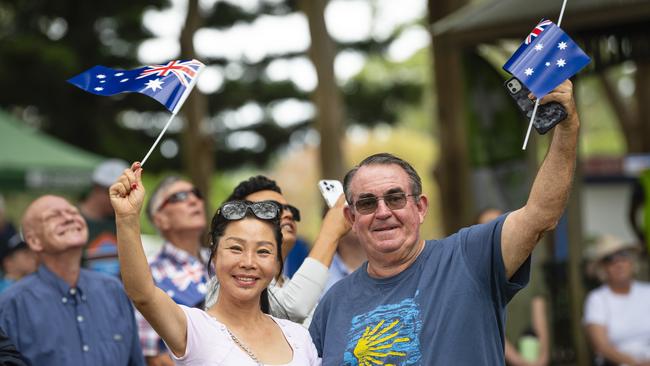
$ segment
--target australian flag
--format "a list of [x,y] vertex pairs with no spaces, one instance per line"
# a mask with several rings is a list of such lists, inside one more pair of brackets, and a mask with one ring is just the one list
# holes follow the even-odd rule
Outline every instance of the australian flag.
[[178,111],[194,86],[200,71],[206,65],[196,60],[174,60],[164,64],[147,66],[131,70],[118,70],[98,65],[68,80],[72,84],[88,92],[99,95],[108,96],[125,92],[135,92],[147,95],[157,100],[173,113]]
[[590,62],[590,58],[583,51],[562,29],[549,20],[542,20],[531,32],[520,46],[503,67],[507,71],[518,78],[538,98],[543,97],[561,83],[575,74]]

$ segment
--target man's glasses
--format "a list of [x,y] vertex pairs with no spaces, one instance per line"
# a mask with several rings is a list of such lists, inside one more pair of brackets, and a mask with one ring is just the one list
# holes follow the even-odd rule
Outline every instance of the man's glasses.
[[289,210],[291,213],[294,221],[299,222],[301,219],[300,213],[299,209],[292,205],[288,204],[280,204],[282,203],[275,201],[271,201],[275,203],[280,207],[281,211],[285,210]]
[[226,219],[229,220],[239,220],[245,217],[246,213],[249,209],[257,218],[265,220],[270,220],[278,218],[280,213],[280,206],[274,201],[270,201],[265,201],[256,202],[242,201],[231,201],[226,203],[219,209],[218,213]]
[[613,263],[618,260],[623,259],[628,259],[632,258],[633,254],[634,253],[630,250],[623,250],[616,252],[605,257],[602,260],[603,263],[608,264]]
[[192,194],[201,201],[203,198],[201,192],[195,187],[190,190],[187,190],[176,192],[167,197],[158,208],[157,211],[162,210],[166,205],[186,201],[190,196]]
[[355,208],[358,213],[364,215],[371,214],[375,212],[378,206],[378,201],[383,200],[386,205],[389,209],[394,210],[401,209],[405,207],[407,202],[407,197],[412,196],[418,196],[414,194],[407,194],[403,192],[397,192],[393,193],[386,194],[381,197],[371,196],[365,197],[358,200],[353,204]]

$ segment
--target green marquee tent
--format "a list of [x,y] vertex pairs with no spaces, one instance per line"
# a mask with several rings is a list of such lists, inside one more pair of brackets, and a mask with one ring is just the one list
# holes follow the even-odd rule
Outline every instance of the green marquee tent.
[[8,113],[0,110],[0,190],[50,189],[82,189],[89,186],[92,170],[103,158],[58,140],[42,132],[27,126]]

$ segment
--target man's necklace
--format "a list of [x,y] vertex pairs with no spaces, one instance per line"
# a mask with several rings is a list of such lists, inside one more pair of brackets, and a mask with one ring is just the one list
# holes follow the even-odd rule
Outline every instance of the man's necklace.
[[263,366],[263,365],[257,358],[251,350],[233,334],[230,329],[226,327],[226,329],[231,338],[248,356],[256,363],[261,366]]

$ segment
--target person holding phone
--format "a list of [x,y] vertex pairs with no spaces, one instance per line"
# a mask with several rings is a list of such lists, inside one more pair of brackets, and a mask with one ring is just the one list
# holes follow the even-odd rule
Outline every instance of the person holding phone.
[[348,364],[371,365],[503,365],[505,312],[507,303],[528,281],[530,270],[530,255],[542,235],[556,226],[564,210],[570,191],[575,167],[579,122],[575,107],[571,82],[567,80],[541,100],[542,104],[554,101],[561,103],[569,116],[555,127],[549,150],[538,172],[525,206],[488,223],[464,228],[451,236],[438,240],[424,240],[419,233],[428,209],[428,197],[423,193],[420,176],[408,162],[386,152],[369,156],[345,175],[344,190],[348,204],[344,212],[367,255],[368,262],[333,286],[318,304],[309,330],[325,366]]
[[282,270],[280,214],[280,207],[274,202],[229,201],[222,205],[214,215],[211,225],[211,260],[221,285],[219,298],[216,305],[206,311],[177,304],[162,290],[156,287],[149,270],[140,237],[140,215],[145,193],[141,178],[142,168],[135,162],[110,189],[111,202],[116,212],[117,233],[121,273],[126,291],[136,307],[166,343],[178,365],[208,364],[221,365],[261,365],[265,364],[302,365],[319,365],[320,361],[307,331],[298,324],[268,316],[268,284]]

